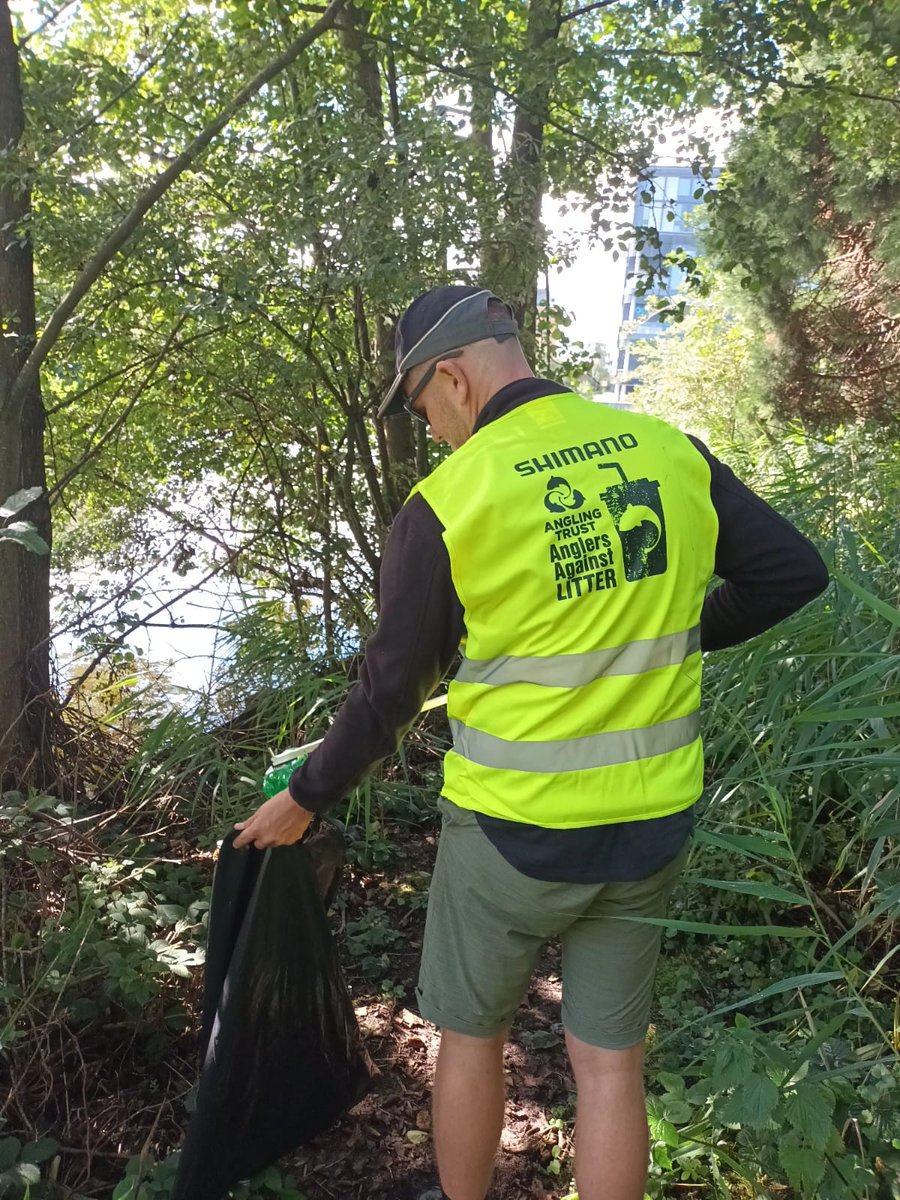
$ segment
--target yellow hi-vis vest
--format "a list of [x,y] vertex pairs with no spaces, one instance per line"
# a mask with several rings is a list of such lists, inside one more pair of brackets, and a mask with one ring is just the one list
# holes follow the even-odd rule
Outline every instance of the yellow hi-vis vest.
[[496,817],[551,828],[569,828],[658,817],[682,810],[696,801],[702,789],[703,765],[699,723],[701,676],[699,619],[706,587],[713,573],[718,521],[711,502],[709,465],[686,436],[656,418],[597,404],[567,392],[531,400],[479,430],[415,488],[442,522],[455,588],[465,612],[464,660],[449,689],[448,708],[454,747],[445,755],[443,795],[459,806]]

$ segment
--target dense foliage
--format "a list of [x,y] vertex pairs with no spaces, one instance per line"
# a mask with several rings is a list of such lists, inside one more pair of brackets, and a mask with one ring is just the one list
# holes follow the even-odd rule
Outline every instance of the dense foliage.
[[[51,509],[54,562],[64,568],[99,559],[126,572],[119,596],[95,603],[65,599],[74,636],[113,646],[153,608],[141,611],[139,581],[153,565],[229,574],[251,594],[260,582],[285,599],[285,615],[309,631],[310,615],[329,653],[341,650],[342,633],[370,628],[381,541],[414,476],[424,474],[435,454],[403,417],[383,425],[372,419],[378,391],[389,371],[391,321],[415,292],[430,283],[476,277],[516,302],[528,340],[536,334],[535,282],[546,261],[573,252],[565,237],[558,247],[539,220],[546,190],[586,208],[598,238],[626,241],[632,185],[672,131],[699,174],[708,166],[706,146],[684,131],[699,111],[715,106],[748,117],[785,62],[804,52],[808,29],[844,19],[834,0],[716,3],[625,0],[567,7],[560,0],[516,0],[516,4],[346,4],[332,29],[242,102],[202,153],[182,162],[191,139],[233,104],[240,89],[309,27],[308,5],[93,3],[32,13],[16,28],[24,128],[8,165],[14,194],[25,208],[11,223],[34,248],[43,403],[33,395],[32,458],[42,452],[37,432],[46,408],[46,469]],[[141,205],[147,210],[129,237],[112,254],[103,249]],[[15,712],[10,682],[0,681],[0,717]],[[33,580],[32,611],[47,609],[46,582]],[[51,514],[35,509],[39,535],[51,541]],[[622,207],[620,227],[611,227],[607,209]],[[46,639],[21,654],[46,656]],[[26,635],[10,618],[11,639]]]
[[[350,4],[251,95],[240,91],[323,15],[316,4],[90,0],[58,8],[42,1],[15,16],[0,59],[21,69],[21,128],[9,122],[12,73],[0,73],[0,251],[0,776],[0,1197],[165,1200],[190,1100],[208,890],[216,839],[255,802],[267,751],[321,735],[341,700],[375,611],[382,540],[409,486],[440,454],[402,418],[379,424],[373,412],[392,363],[391,324],[411,295],[434,282],[479,280],[509,296],[561,376],[574,380],[588,358],[564,343],[562,320],[535,305],[538,273],[575,250],[542,227],[539,202],[547,192],[591,214],[595,237],[621,247],[653,239],[609,218],[674,129],[705,188],[709,149],[686,129],[702,110],[744,123],[712,202],[705,298],[646,353],[636,402],[697,432],[822,548],[835,577],[826,595],[783,627],[706,661],[707,793],[689,868],[668,924],[647,1070],[653,1154],[650,1195],[900,1200],[900,1080],[897,997],[900,805],[900,527],[898,455],[898,5],[855,0],[615,0],[583,5],[535,0]],[[340,904],[341,943],[357,1004],[403,1027],[428,889],[444,723],[431,713],[392,762],[350,798],[344,817],[352,866]],[[136,664],[129,634],[166,614],[172,596],[230,578],[238,615],[215,614],[232,649],[204,696],[183,697]],[[573,1110],[559,1027],[534,1022],[516,1029],[538,1134],[518,1159],[516,1181],[562,1195],[569,1177]],[[22,769],[1,722],[41,676],[26,667],[49,643],[22,613],[49,610],[45,547],[52,541],[57,624],[84,652]],[[314,1149],[242,1186],[235,1200],[352,1192]],[[428,1153],[428,1126],[402,1110],[388,1131],[359,1117],[364,1156]],[[96,268],[98,250],[218,114],[231,116],[146,207],[133,232]],[[386,1064],[421,1109],[426,1089],[406,1042]],[[15,395],[39,336],[47,352],[25,398]],[[33,329],[25,310],[34,247]],[[49,747],[50,771],[28,773]]]
[[712,199],[711,247],[725,271],[737,270],[768,336],[775,397],[781,414],[824,422],[869,416],[896,421],[900,368],[900,277],[897,266],[900,247],[900,89],[900,11],[896,4],[845,4],[839,18],[811,24],[806,49],[767,90],[752,123],[736,138],[727,169]]

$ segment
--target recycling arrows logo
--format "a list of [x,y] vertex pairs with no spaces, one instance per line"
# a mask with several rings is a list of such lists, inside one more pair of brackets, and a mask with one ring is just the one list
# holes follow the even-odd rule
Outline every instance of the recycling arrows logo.
[[544,498],[545,507],[551,512],[558,513],[580,509],[585,504],[585,499],[582,493],[576,489],[573,489],[566,479],[557,476],[549,479],[547,486],[547,493]]

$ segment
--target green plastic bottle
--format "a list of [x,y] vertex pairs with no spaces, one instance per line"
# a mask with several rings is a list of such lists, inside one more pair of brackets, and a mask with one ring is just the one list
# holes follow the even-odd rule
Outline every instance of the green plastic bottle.
[[[265,773],[262,782],[262,790],[265,796],[270,798],[287,787],[293,771],[303,763],[312,751],[322,744],[322,738],[304,745],[288,749],[273,756],[272,763]],[[447,704],[447,694],[430,698],[421,708],[422,713]]]
[[287,788],[292,772],[305,761],[311,751],[321,744],[322,738],[318,740],[301,746],[288,749],[273,756],[272,763],[265,773],[262,782],[262,791],[266,797],[270,797]]
[[308,756],[304,754],[294,759],[292,759],[285,763],[270,766],[265,773],[262,784],[263,793],[267,797],[273,796],[287,787],[293,771],[303,763]]

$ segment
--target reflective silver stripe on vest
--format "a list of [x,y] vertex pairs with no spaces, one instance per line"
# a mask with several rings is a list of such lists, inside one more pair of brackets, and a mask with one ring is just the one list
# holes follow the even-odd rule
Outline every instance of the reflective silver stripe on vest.
[[481,766],[533,773],[561,773],[607,766],[644,759],[682,748],[694,742],[700,734],[700,709],[690,714],[644,728],[609,732],[578,738],[555,741],[509,741],[470,727],[455,719],[450,721],[454,739],[453,749],[457,754]]
[[637,675],[655,669],[679,664],[700,649],[700,631],[698,625],[690,629],[657,638],[633,641],[617,647],[578,654],[551,656],[505,656],[492,659],[464,659],[455,678],[457,682],[497,686],[513,683],[526,683],[551,687],[574,688],[586,685],[604,676]]

